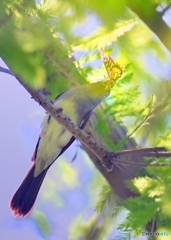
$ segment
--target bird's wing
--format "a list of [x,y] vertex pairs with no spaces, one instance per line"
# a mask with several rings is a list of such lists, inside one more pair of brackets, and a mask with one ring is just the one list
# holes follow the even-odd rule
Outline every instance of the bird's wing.
[[[82,129],[84,128],[89,119],[91,115],[92,111],[89,111],[84,117],[79,127]],[[67,145],[64,146],[61,151],[58,155],[55,160],[66,151],[69,146],[74,142],[75,138],[73,135],[70,140],[67,144]]]
[[[48,122],[51,121],[55,124],[54,127],[52,125],[51,134],[49,134],[49,130],[48,128],[48,133],[44,132],[42,132],[38,140],[32,159],[36,164],[35,173],[35,177],[37,176],[44,170],[51,165],[52,165],[55,160],[66,151],[67,148],[74,142],[75,138],[74,136],[73,136],[66,130],[61,126],[54,121],[54,119],[50,119],[48,115],[47,115],[44,121]],[[83,129],[89,119],[91,115],[92,111],[88,111],[80,123],[79,128]],[[46,135],[47,133],[48,135],[46,138],[49,136],[49,140],[43,141],[42,140]],[[57,128],[59,128],[59,136],[57,137],[57,131],[58,133]],[[57,139],[52,141],[51,138]],[[54,130],[56,133],[53,133],[53,129],[56,129]],[[60,143],[58,140],[60,137]],[[55,146],[55,142],[56,140],[56,144]],[[51,147],[48,145],[52,145]],[[69,139],[68,140],[68,141],[65,140]],[[60,144],[60,145],[57,144],[61,143]]]

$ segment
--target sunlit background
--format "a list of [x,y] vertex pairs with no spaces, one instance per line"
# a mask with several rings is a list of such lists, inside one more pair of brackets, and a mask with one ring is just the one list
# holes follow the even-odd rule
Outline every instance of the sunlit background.
[[[169,111],[159,113],[157,120],[152,116],[149,121],[141,125],[142,121],[147,114],[145,110],[149,110],[155,101],[162,100],[164,96],[168,94],[167,84],[171,77],[171,54],[154,33],[137,16],[121,3],[117,4],[111,1],[104,3],[97,1],[87,1],[85,5],[75,1],[56,1],[48,1],[40,1],[38,7],[41,14],[40,28],[33,28],[23,12],[24,26],[29,31],[24,33],[19,31],[9,36],[7,44],[13,47],[20,43],[22,47],[16,50],[9,60],[10,64],[15,62],[17,71],[22,72],[25,63],[28,68],[24,76],[35,84],[43,84],[43,78],[50,75],[56,63],[52,64],[54,59],[50,53],[50,67],[40,54],[34,58],[33,53],[38,50],[47,50],[53,37],[52,43],[58,45],[59,37],[64,45],[67,55],[74,56],[73,61],[79,72],[79,77],[75,79],[66,70],[68,65],[61,60],[60,50],[64,51],[60,44],[56,51],[57,61],[59,56],[59,80],[58,93],[67,87],[85,84],[85,78],[88,83],[106,79],[106,72],[100,57],[99,49],[103,48],[107,54],[111,54],[121,65],[125,66],[127,76],[118,83],[107,100],[110,107],[110,113],[106,110],[105,114],[113,124],[113,119],[126,128],[131,137],[135,137],[138,144],[142,147],[156,146],[161,144],[171,149],[168,132],[171,127],[170,115]],[[121,211],[117,218],[109,218],[103,212],[99,214],[95,211],[99,196],[106,181],[92,163],[86,153],[81,148],[77,140],[54,164],[50,169],[44,181],[31,214],[28,218],[14,218],[9,208],[9,201],[19,186],[32,165],[31,158],[40,132],[42,119],[46,113],[30,96],[13,76],[0,72],[0,107],[1,111],[0,140],[1,165],[0,172],[0,239],[5,240],[44,240],[84,240],[84,233],[89,234],[86,240],[90,240],[91,230],[99,230],[90,226],[100,226],[108,240],[121,239],[117,236],[122,237],[122,232],[116,229],[126,216],[126,211]],[[108,140],[107,132],[104,134],[105,124],[102,120],[104,128],[98,129],[98,135]],[[171,26],[170,10],[163,17],[167,24]],[[6,41],[1,41],[0,50],[5,55],[5,47]],[[158,10],[162,11],[168,1],[161,1],[161,5]],[[41,32],[46,21],[49,32]],[[39,21],[36,14],[33,10],[33,22]],[[3,37],[8,36],[10,28],[6,28]],[[161,134],[166,134],[164,140],[160,139]],[[136,239],[144,240],[147,238],[139,236]],[[7,68],[2,60],[0,66]],[[103,236],[98,240],[107,240]],[[137,132],[133,130],[139,125]],[[134,237],[129,235],[129,239],[135,239]],[[30,58],[27,63],[27,53]],[[171,239],[170,236],[163,239]],[[63,76],[68,80],[65,82]]]

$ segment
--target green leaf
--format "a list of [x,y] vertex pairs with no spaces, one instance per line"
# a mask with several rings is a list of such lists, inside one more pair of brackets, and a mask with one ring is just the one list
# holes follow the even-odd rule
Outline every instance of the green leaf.
[[81,38],[81,42],[75,47],[78,48],[80,50],[90,49],[90,50],[96,47],[97,48],[104,48],[107,46],[111,45],[112,42],[116,41],[119,37],[123,35],[127,32],[131,30],[137,23],[137,19],[131,19],[129,20],[121,20],[114,24],[113,28],[112,29],[114,30],[109,31],[109,29],[103,26],[104,27],[98,27],[94,34],[90,36]]
[[49,237],[51,230],[51,226],[49,220],[45,215],[45,214],[40,211],[36,210],[34,210],[33,215],[33,219],[38,227],[39,230],[41,234],[45,239],[49,239]]

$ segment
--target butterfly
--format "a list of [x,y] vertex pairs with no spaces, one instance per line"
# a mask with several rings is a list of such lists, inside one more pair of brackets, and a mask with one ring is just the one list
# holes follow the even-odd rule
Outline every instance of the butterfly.
[[107,56],[105,56],[103,50],[100,50],[100,51],[104,65],[105,67],[110,80],[113,82],[114,81],[115,83],[117,79],[121,77],[123,73],[124,67],[120,65],[120,64],[115,61],[111,55]]

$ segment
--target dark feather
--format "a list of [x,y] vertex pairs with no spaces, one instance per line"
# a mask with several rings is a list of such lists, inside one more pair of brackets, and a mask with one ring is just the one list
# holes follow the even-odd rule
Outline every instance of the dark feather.
[[40,188],[44,178],[46,174],[49,167],[36,177],[34,177],[35,164],[34,164],[28,173],[20,186],[13,197],[10,203],[10,207],[13,212],[14,216],[18,217],[21,216],[28,216],[33,206]]

